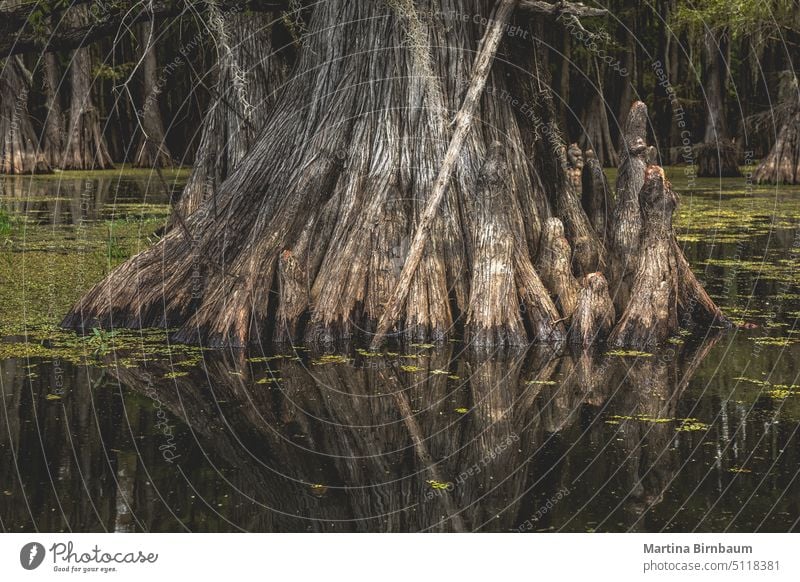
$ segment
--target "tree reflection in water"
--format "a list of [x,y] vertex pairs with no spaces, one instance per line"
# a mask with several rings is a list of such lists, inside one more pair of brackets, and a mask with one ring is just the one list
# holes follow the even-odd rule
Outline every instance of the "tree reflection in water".
[[[688,460],[677,445],[690,421],[680,420],[678,406],[690,379],[719,338],[711,338],[701,345],[643,357],[620,357],[535,346],[526,352],[482,353],[455,348],[417,350],[416,358],[357,354],[347,359],[311,354],[270,358],[208,353],[199,367],[161,361],[133,367],[64,368],[70,392],[57,402],[45,399],[54,378],[29,379],[10,359],[2,364],[8,430],[1,435],[4,495],[0,501],[3,528],[55,530],[366,531],[499,531],[649,529],[648,515],[657,508]],[[569,447],[561,435],[567,430],[579,435]]]

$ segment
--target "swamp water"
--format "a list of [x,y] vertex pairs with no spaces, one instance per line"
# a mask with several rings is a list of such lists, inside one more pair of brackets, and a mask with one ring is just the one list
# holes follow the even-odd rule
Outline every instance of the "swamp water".
[[161,330],[97,332],[83,338],[56,328],[58,320],[81,293],[117,264],[153,242],[167,215],[169,196],[185,182],[185,172],[166,173],[166,184],[146,172],[63,173],[48,177],[4,178],[0,184],[0,531],[797,531],[800,517],[800,329],[800,188],[751,187],[745,180],[698,180],[689,191],[681,168],[669,172],[682,199],[676,227],[691,264],[725,312],[746,328],[695,338],[677,334],[664,349],[651,354],[602,350],[591,355],[533,345],[529,350],[477,353],[457,341],[440,348],[418,343],[401,353],[373,353],[352,345],[322,353],[299,346],[266,353],[219,352],[171,344]]

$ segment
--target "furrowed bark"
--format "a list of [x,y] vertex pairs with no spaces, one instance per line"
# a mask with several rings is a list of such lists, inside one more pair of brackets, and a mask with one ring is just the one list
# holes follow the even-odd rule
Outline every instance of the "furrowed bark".
[[455,128],[430,198],[421,217],[405,264],[396,287],[389,299],[377,327],[372,343],[373,348],[379,347],[391,325],[398,320],[415,272],[420,263],[432,224],[438,210],[439,205],[446,192],[459,154],[470,129],[473,115],[478,103],[504,31],[518,0],[498,0],[493,17],[478,50],[473,67],[472,79],[463,104],[454,121]]
[[678,308],[678,291],[679,271],[672,245],[672,214],[677,204],[677,200],[660,167],[651,165],[646,172],[645,183],[639,196],[643,219],[641,245],[638,268],[634,278],[630,300],[609,340],[610,345],[643,349],[662,343],[679,329]]
[[[518,285],[517,262],[527,260],[526,244],[521,235],[524,231],[521,214],[517,206],[509,176],[511,172],[502,143],[496,143],[491,146],[479,177],[477,189],[467,204],[472,239],[471,244],[472,274],[466,324],[466,337],[470,345],[478,347],[527,345],[528,341],[523,321]],[[555,306],[546,305],[544,318],[539,310],[525,311],[529,317],[531,329],[537,330],[535,340],[550,340],[557,317]],[[562,265],[569,271],[568,254]],[[545,329],[547,334],[541,335],[540,329]],[[531,270],[523,269],[529,276]]]
[[223,28],[231,46],[218,47],[217,77],[212,94],[212,100],[204,117],[200,141],[190,176],[170,219],[171,226],[195,212],[206,200],[210,200],[221,184],[236,168],[254,144],[275,105],[278,92],[286,80],[287,72],[291,64],[284,55],[275,52],[272,40],[276,17],[274,13],[219,13],[215,23]]
[[611,295],[618,313],[622,312],[628,303],[634,274],[638,264],[638,250],[642,226],[639,202],[639,195],[645,179],[646,155],[647,106],[638,100],[632,106],[624,123],[620,147],[620,164],[616,185],[616,203],[612,215],[610,228],[609,279]]
[[[472,344],[486,346],[566,339],[564,318],[573,312],[577,288],[572,272],[599,267],[602,244],[581,204],[585,169],[578,149],[565,150],[544,90],[536,80],[529,82],[530,99],[544,115],[534,121],[497,96],[521,83],[508,72],[526,66],[535,77],[536,63],[509,61],[515,52],[503,45],[491,71],[486,40],[475,65],[457,55],[472,53],[497,27],[484,0],[465,0],[464,7],[490,22],[488,33],[473,22],[455,22],[441,15],[442,0],[394,0],[384,3],[330,0],[314,5],[292,77],[278,91],[261,124],[248,123],[246,114],[257,100],[237,89],[237,59],[230,70],[231,100],[219,99],[205,129],[213,163],[199,162],[192,179],[211,183],[188,212],[156,244],[119,267],[83,297],[63,321],[68,328],[175,327],[174,340],[216,347],[240,347],[266,339],[318,343],[367,338],[386,313],[397,311],[398,336],[412,340],[443,340],[461,321]],[[550,244],[540,235],[553,207],[564,225]],[[545,245],[554,261],[541,263],[544,282],[531,261]],[[234,47],[246,25],[229,27]],[[272,87],[264,76],[253,87],[268,94]],[[450,120],[457,111],[455,139]],[[605,331],[607,318],[595,326]],[[562,314],[550,297],[556,295]]]
[[582,205],[597,235],[605,246],[610,246],[610,218],[613,207],[613,194],[601,164],[592,149],[584,151],[584,166],[582,176]]
[[608,284],[604,276],[600,272],[587,275],[582,282],[582,287],[578,295],[569,333],[570,342],[585,348],[605,339],[612,330],[615,320],[615,310],[608,291]]
[[542,239],[536,263],[536,268],[545,287],[550,290],[551,295],[559,310],[563,319],[568,320],[574,312],[580,287],[571,270],[571,258],[572,252],[569,243],[565,237],[563,223],[557,218],[550,218],[545,223]]

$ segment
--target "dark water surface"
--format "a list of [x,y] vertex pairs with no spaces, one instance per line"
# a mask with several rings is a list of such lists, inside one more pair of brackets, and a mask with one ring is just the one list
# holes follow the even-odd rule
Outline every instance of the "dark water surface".
[[694,338],[679,334],[657,353],[581,353],[535,345],[526,351],[478,352],[456,341],[441,347],[417,344],[397,353],[375,354],[351,345],[321,353],[298,346],[265,353],[215,352],[167,344],[161,332],[101,334],[79,339],[53,325],[86,286],[148,243],[166,215],[169,192],[145,175],[110,175],[101,179],[65,175],[62,179],[4,180],[0,220],[0,337],[0,528],[9,531],[797,531],[800,517],[800,356],[798,266],[800,190],[748,187],[744,181],[700,181],[684,192],[677,227],[691,263],[728,315],[751,328]]

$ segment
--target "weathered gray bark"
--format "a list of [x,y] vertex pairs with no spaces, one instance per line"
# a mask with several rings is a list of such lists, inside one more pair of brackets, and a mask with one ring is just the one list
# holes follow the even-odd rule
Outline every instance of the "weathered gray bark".
[[677,197],[673,194],[661,167],[651,165],[647,171],[644,185],[639,196],[642,218],[642,231],[637,270],[634,276],[630,299],[621,315],[620,319],[609,340],[612,345],[623,346],[648,347],[662,343],[671,335],[677,333],[679,327],[677,294],[678,268],[671,244],[672,236],[672,215],[677,205]]
[[657,346],[682,329],[689,329],[695,326],[730,326],[730,322],[704,290],[690,268],[677,241],[671,222],[678,200],[660,167],[651,164],[646,171],[645,182],[640,192],[641,223],[637,270],[634,275],[629,299],[608,341],[615,346],[643,349]]
[[[384,249],[403,248],[415,220],[419,220],[438,171],[449,123],[440,112],[457,110],[462,95],[457,80],[469,77],[469,61],[425,55],[427,45],[452,47],[445,54],[474,50],[481,32],[470,25],[455,26],[434,20],[426,33],[422,51],[408,44],[404,19],[387,6],[334,0],[316,6],[296,74],[282,92],[255,144],[209,200],[187,218],[185,228],[174,228],[155,246],[118,268],[109,278],[89,292],[65,321],[66,326],[180,325],[176,339],[232,346],[258,340],[282,298],[270,299],[279,256],[311,239],[305,267],[310,294],[292,294],[290,313],[308,313],[307,337],[317,340],[351,336],[375,323],[398,275],[394,269],[380,270],[372,258]],[[431,229],[430,242],[414,278],[403,316],[402,333],[412,338],[443,337],[454,321],[452,308],[466,314],[475,260],[465,247],[460,207],[475,188],[491,142],[503,139],[505,162],[511,168],[527,168],[522,130],[510,105],[484,95],[482,130],[466,142],[458,172]],[[513,173],[511,193],[524,216],[536,219],[523,229],[525,258],[533,253],[527,232],[541,226],[535,201],[543,196],[526,171]],[[531,264],[515,258],[514,277],[518,302],[552,306]],[[527,329],[558,333],[558,327],[540,310],[526,308],[523,317]],[[419,74],[426,60],[441,83],[442,103],[436,103],[429,76]],[[506,83],[500,71],[492,71],[489,81],[498,91]],[[438,2],[422,2],[417,8],[428,13],[438,13]],[[464,7],[488,17],[483,1]],[[376,43],[370,51],[360,49],[366,37]],[[405,228],[384,227],[388,223],[405,224]],[[166,272],[159,266],[165,263],[175,266]]]
[[[399,288],[403,271],[413,274],[393,335],[405,338],[443,340],[461,320],[470,341],[481,346],[563,340],[566,334],[562,321],[574,308],[574,280],[565,265],[571,254],[573,273],[593,273],[603,266],[604,247],[582,206],[583,172],[580,149],[566,148],[555,123],[555,107],[528,60],[519,63],[500,45],[501,56],[488,74],[470,133],[451,123],[456,111],[464,111],[464,79],[475,79],[473,63],[454,55],[474,54],[485,30],[470,23],[442,20],[442,0],[382,4],[333,0],[315,5],[293,77],[283,86],[258,135],[226,178],[154,246],[123,264],[85,295],[63,322],[71,328],[177,326],[174,340],[216,346],[240,346],[265,339],[323,342],[369,335]],[[559,272],[567,284],[543,282],[533,264],[551,207],[564,226],[557,254]],[[537,120],[521,114],[501,95],[510,82],[522,87],[519,70],[531,67],[528,90]],[[628,134],[642,136],[626,158],[644,159],[646,113],[636,105]],[[492,18],[484,1],[472,0],[460,8]],[[451,179],[443,164],[449,150],[459,153]],[[636,184],[630,178],[622,182],[636,203],[634,220],[639,221]],[[412,236],[424,243],[418,262],[410,261]],[[239,132],[233,132],[231,145],[240,145]],[[557,295],[561,314],[549,294]],[[632,222],[624,229],[642,231]],[[622,240],[634,250],[638,242]]]
[[[556,323],[560,317],[554,306],[548,299],[545,286],[553,289],[544,278],[540,280],[532,266],[523,236],[524,230],[521,213],[511,192],[510,169],[507,164],[502,144],[498,142],[492,145],[480,174],[475,195],[468,198],[467,207],[472,237],[471,245],[473,266],[466,325],[467,339],[476,346],[524,345],[528,343],[519,296],[519,289],[529,290],[523,296],[526,309],[534,309],[537,314],[534,320],[542,323],[534,331],[533,340],[544,341],[561,336],[562,332]],[[563,240],[566,250],[558,264],[565,276],[571,278],[569,244]],[[559,293],[563,310],[572,308],[572,297],[568,297],[568,288]],[[558,219],[549,219],[560,224]]]
[[[402,270],[397,283],[388,298],[372,342],[372,347],[378,347],[389,329],[399,318],[404,303],[428,242],[431,227],[448,188],[465,142],[472,130],[473,120],[504,33],[519,0],[496,0],[495,9],[477,51],[463,101],[452,122],[454,128],[427,202],[421,214]],[[396,5],[398,9],[407,13],[409,21],[408,28],[413,31],[410,36],[424,34],[426,26],[413,14],[416,8],[410,3]],[[425,89],[435,107],[440,107],[441,96],[434,80],[428,80]],[[430,68],[428,55],[418,58],[418,63],[423,70]],[[488,164],[497,164],[503,161],[489,158]],[[494,185],[489,185],[487,190],[491,190]]]
[[572,273],[571,266],[571,248],[565,236],[563,224],[558,218],[550,218],[545,223],[538,256],[536,262],[536,267],[545,286],[549,291],[560,311],[562,319],[568,320],[574,312],[580,287]]
[[576,300],[576,306],[569,331],[570,342],[587,348],[605,339],[612,330],[616,316],[613,304],[609,295],[608,284],[604,276],[600,272],[587,275],[584,279]]

